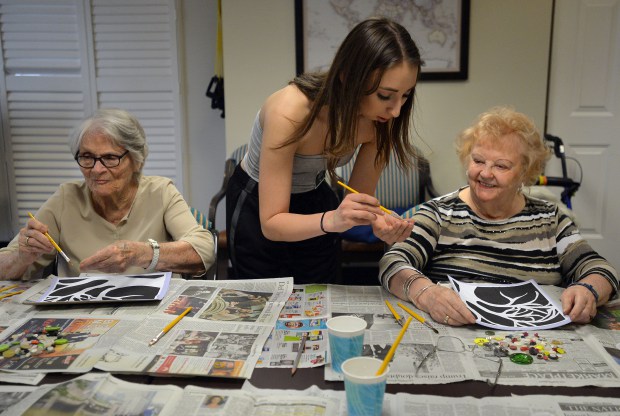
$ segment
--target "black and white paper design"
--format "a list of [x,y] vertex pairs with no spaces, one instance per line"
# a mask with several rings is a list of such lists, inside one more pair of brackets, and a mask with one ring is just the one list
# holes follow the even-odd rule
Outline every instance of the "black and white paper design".
[[49,288],[34,304],[50,304],[112,302],[129,302],[161,300],[167,293],[172,272],[158,272],[153,273],[134,275],[107,275],[80,277],[57,277],[53,278]]
[[476,317],[478,324],[491,328],[507,330],[535,330],[555,328],[570,323],[570,318],[564,315],[562,311],[534,280],[513,284],[481,284],[460,282],[448,276],[453,289],[457,292],[463,301]]

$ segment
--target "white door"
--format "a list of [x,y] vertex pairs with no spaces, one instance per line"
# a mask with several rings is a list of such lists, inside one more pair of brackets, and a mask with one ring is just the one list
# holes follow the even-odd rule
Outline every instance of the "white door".
[[[583,168],[583,178],[581,187],[573,198],[573,207],[582,234],[596,250],[620,270],[620,31],[620,0],[563,0],[555,3],[555,24],[553,38],[547,132],[561,138],[567,146],[566,155],[576,158]],[[577,164],[570,160],[567,164],[569,176],[578,180],[579,170]]]

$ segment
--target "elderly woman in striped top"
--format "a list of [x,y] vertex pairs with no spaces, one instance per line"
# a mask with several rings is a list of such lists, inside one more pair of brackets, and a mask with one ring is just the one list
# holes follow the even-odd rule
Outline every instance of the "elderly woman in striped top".
[[575,224],[555,204],[531,197],[523,192],[523,186],[534,184],[549,157],[549,152],[532,121],[525,115],[501,106],[482,114],[472,126],[463,131],[457,140],[457,152],[465,168],[468,185],[423,205],[415,215],[415,228],[408,239],[393,246],[380,261],[380,281],[387,290],[430,314],[434,320],[449,325],[458,326],[475,323],[475,317],[452,289],[434,283],[447,280],[448,275],[458,280],[472,280],[493,283],[512,283],[533,279],[539,283],[566,287],[561,297],[563,311],[576,323],[586,323],[594,318],[597,306],[605,303],[617,292],[619,283],[617,271],[582,238]]

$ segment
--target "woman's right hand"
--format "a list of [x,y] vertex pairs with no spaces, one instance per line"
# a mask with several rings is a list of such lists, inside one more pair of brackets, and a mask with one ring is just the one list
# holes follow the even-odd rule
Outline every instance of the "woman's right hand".
[[327,222],[325,225],[325,229],[330,232],[344,232],[355,226],[362,225],[368,225],[372,223],[378,215],[381,216],[386,214],[379,208],[379,201],[375,197],[361,193],[348,193],[335,211],[331,211],[331,215],[327,217]]
[[19,257],[30,264],[37,260],[41,255],[50,253],[55,250],[53,246],[44,234],[49,231],[46,225],[35,219],[31,219],[27,222],[26,226],[20,229],[18,240],[19,246]]
[[[472,312],[467,307],[455,291],[449,288],[439,285],[435,285],[426,290],[416,299],[416,303],[419,309],[423,310],[430,314],[435,321],[445,325],[460,326],[472,324],[476,324],[476,319]],[[415,297],[415,290],[412,290],[411,296]],[[426,284],[432,284],[427,281]]]

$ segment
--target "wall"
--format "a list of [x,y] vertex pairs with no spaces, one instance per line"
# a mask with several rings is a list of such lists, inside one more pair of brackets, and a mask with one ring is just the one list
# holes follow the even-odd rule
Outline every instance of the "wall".
[[[420,84],[418,90],[418,106],[414,121],[419,134],[427,145],[416,139],[430,159],[434,182],[441,193],[449,192],[465,182],[464,175],[453,150],[453,141],[459,131],[471,123],[479,113],[495,105],[509,104],[533,117],[542,131],[545,114],[545,103],[552,0],[473,0],[471,6],[469,60],[469,79],[464,82],[428,82]],[[294,2],[289,0],[238,0],[233,2],[223,2],[224,57],[226,86],[226,137],[228,153],[237,146],[247,141],[252,122],[262,102],[269,94],[285,85],[295,74]]]
[[[186,189],[185,196],[189,204],[207,215],[210,198],[220,189],[226,153],[225,128],[225,120],[220,117],[221,111],[211,109],[211,99],[204,96],[209,82],[214,73],[216,36],[217,32],[217,0],[181,0],[180,9],[182,26],[180,35],[181,55],[179,61],[183,63],[181,70],[183,84],[181,89],[183,96],[186,118],[185,122],[186,140],[184,159],[187,163],[185,167]],[[222,208],[216,218],[223,228],[225,214]]]
[[294,0],[237,0],[222,2],[224,45],[224,69],[226,84],[226,132],[227,154],[248,141],[252,123],[262,103],[267,96],[286,85],[289,80],[295,76]]

